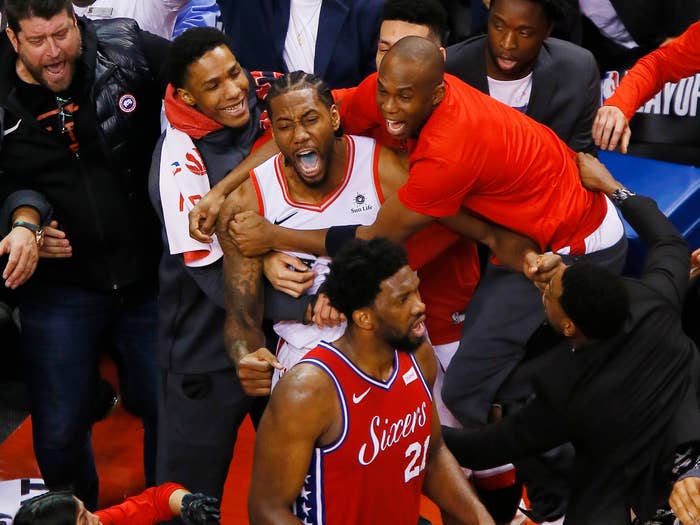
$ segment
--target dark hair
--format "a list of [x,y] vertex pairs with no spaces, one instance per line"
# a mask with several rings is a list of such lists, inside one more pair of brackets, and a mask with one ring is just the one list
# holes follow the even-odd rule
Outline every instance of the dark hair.
[[67,491],[51,491],[24,501],[14,517],[14,524],[19,525],[75,525],[77,519],[78,505],[77,501],[71,493]]
[[[329,108],[335,104],[330,86],[319,76],[299,70],[282,76],[272,81],[270,88],[266,96],[265,101],[266,109],[271,120],[272,118],[271,101],[278,96],[294,91],[309,89],[314,89],[319,100]],[[342,136],[343,132],[341,127],[335,133],[336,136]]]
[[588,339],[603,340],[614,336],[621,328],[627,317],[629,309],[629,295],[620,276],[604,268],[584,262],[576,262],[564,270],[562,277],[562,291],[559,301],[564,311]]
[[[530,2],[543,5],[542,6],[546,17],[553,23],[565,18],[567,13],[569,10],[568,4],[563,0],[529,0]],[[497,0],[492,0],[488,9],[492,9]]]
[[387,0],[384,5],[382,21],[392,20],[396,20],[419,25],[427,26],[432,34],[439,40],[441,46],[446,39],[448,26],[448,16],[446,11],[442,4],[437,0]]
[[6,0],[5,11],[8,27],[15,33],[19,33],[21,29],[19,25],[20,21],[34,17],[38,17],[48,20],[63,11],[73,16],[73,5],[71,0]]
[[208,52],[220,46],[224,46],[231,50],[229,39],[224,33],[217,29],[209,27],[197,27],[185,31],[173,41],[169,51],[166,66],[168,81],[175,88],[182,88],[186,81],[190,65],[195,62]]
[[345,244],[334,258],[330,265],[330,271],[324,284],[325,291],[332,305],[347,317],[348,322],[352,322],[352,313],[356,310],[371,305],[380,291],[381,282],[395,274],[404,266],[408,264],[406,253],[402,247],[384,238],[376,238],[369,241],[353,239]]

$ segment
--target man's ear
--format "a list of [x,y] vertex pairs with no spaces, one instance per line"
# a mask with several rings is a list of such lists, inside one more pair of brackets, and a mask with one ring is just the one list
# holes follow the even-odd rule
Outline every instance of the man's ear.
[[433,106],[437,106],[441,102],[444,97],[445,93],[445,85],[442,81],[439,85],[434,88],[432,95],[432,99],[431,101]]
[[194,107],[196,105],[196,101],[192,94],[187,90],[183,88],[177,88],[176,92],[177,92],[178,95],[186,104]]
[[352,317],[354,324],[359,328],[366,330],[373,330],[375,322],[373,313],[370,308],[361,308],[353,312]]
[[6,27],[5,31],[16,54],[17,52],[18,54],[18,44],[19,46],[18,38],[14,31],[9,27]]
[[337,131],[340,127],[340,119],[339,112],[337,106],[334,104],[330,107],[331,121],[334,131]]
[[446,48],[442,46],[440,46],[439,49],[442,55],[444,61],[445,60],[446,62]]

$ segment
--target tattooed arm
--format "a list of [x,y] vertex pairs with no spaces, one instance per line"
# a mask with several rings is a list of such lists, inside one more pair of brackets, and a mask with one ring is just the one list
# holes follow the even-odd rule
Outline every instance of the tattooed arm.
[[274,356],[264,346],[264,336],[261,325],[264,305],[261,257],[244,257],[228,234],[228,223],[232,220],[235,213],[248,210],[259,211],[257,200],[252,183],[249,179],[228,196],[223,206],[217,222],[217,236],[224,252],[224,288],[226,311],[226,319],[224,329],[224,341],[226,352],[233,363],[244,391],[247,395],[260,396],[269,395],[273,368],[282,368]]

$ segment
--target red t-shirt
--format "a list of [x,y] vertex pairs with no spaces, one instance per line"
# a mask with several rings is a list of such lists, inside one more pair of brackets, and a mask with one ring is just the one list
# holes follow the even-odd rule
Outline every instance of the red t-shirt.
[[[603,195],[585,190],[580,182],[573,152],[560,140],[552,130],[471,87],[450,75],[445,75],[446,94],[424,126],[417,139],[408,141],[410,175],[407,183],[399,190],[398,195],[404,205],[416,212],[437,217],[454,215],[462,206],[487,219],[535,240],[541,249],[558,250],[569,246],[573,255],[584,253],[584,239],[601,224],[608,208]],[[377,73],[364,80],[356,90],[345,94],[341,104],[344,126],[350,133],[385,133],[385,121],[376,105]]]
[[633,117],[637,109],[663,88],[664,84],[668,82],[676,82],[681,79],[700,72],[700,22],[695,22],[684,33],[669,44],[658,49],[639,60],[625,76],[613,95],[604,104],[620,107],[628,120]]
[[[437,222],[425,227],[407,239],[404,244],[411,267],[418,270],[421,297],[426,305],[426,326],[432,343],[438,345],[459,341],[463,322],[463,314],[479,281],[480,269],[476,244]],[[359,134],[372,137],[384,146],[399,150],[406,150],[406,144],[396,140],[387,133],[384,125],[373,125],[362,120],[362,113],[355,110],[359,101],[354,99],[357,88],[333,90],[333,95],[338,104],[344,131],[349,134],[351,129],[360,130]],[[377,106],[372,98],[370,108]]]
[[169,506],[169,499],[174,491],[185,488],[175,483],[165,483],[158,486],[149,488],[140,494],[126,499],[123,503],[95,512],[103,525],[152,525],[172,519],[174,515]]

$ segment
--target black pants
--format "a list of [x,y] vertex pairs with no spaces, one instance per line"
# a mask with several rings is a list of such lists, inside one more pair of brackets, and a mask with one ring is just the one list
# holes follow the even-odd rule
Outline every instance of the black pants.
[[192,492],[202,492],[220,499],[228,472],[239,427],[248,412],[253,400],[244,394],[234,369],[199,374],[179,374],[163,371],[159,399],[158,441],[156,477],[159,484],[168,481],[180,483]]

